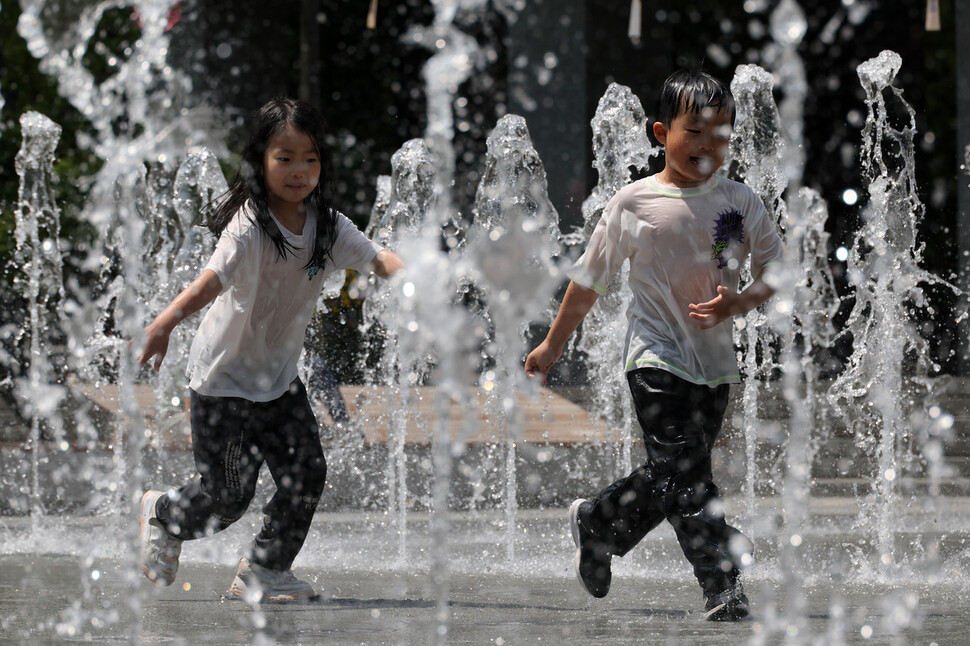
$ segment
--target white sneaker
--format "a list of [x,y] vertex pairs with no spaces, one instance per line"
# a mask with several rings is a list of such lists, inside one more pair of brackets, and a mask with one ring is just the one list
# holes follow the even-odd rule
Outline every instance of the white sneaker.
[[315,601],[319,598],[310,584],[296,578],[290,569],[285,571],[272,570],[251,562],[246,558],[240,559],[236,576],[226,594],[226,598],[241,600],[249,604],[266,603],[306,603]]
[[169,535],[157,518],[155,508],[157,500],[165,494],[161,491],[149,490],[143,496],[140,507],[141,564],[144,575],[153,582],[171,586],[177,573],[182,541]]

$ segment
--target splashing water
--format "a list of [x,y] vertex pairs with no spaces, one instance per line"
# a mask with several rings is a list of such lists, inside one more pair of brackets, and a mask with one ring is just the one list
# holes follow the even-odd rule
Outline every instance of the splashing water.
[[[923,246],[916,242],[916,231],[925,210],[916,193],[914,154],[915,113],[902,97],[902,91],[892,85],[903,61],[896,52],[886,51],[856,68],[867,97],[868,114],[863,133],[862,162],[869,179],[870,202],[864,210],[864,221],[849,256],[849,273],[856,286],[856,303],[847,324],[855,349],[844,373],[836,380],[830,396],[835,406],[847,416],[850,408],[858,447],[873,458],[875,468],[873,494],[861,505],[860,518],[866,517],[880,561],[877,571],[882,578],[900,575],[893,538],[894,507],[901,470],[898,461],[898,447],[909,430],[902,424],[907,417],[902,407],[904,382],[903,366],[908,356],[916,357],[915,376],[926,375],[926,342],[910,328],[908,307],[926,307],[921,283],[945,284],[959,294],[956,288],[919,268]],[[890,116],[887,97],[904,110],[903,124],[896,125]],[[918,420],[911,414],[907,426]],[[911,377],[914,386],[920,380]]]
[[[215,239],[204,225],[211,205],[228,190],[228,185],[216,158],[210,150],[205,148],[189,155],[178,168],[171,183],[163,179],[156,192],[160,197],[154,199],[155,205],[146,204],[145,214],[155,224],[154,231],[146,236],[145,249],[159,249],[150,256],[154,262],[145,263],[155,281],[147,277],[142,284],[154,284],[155,288],[148,300],[148,312],[159,312],[187,285],[198,276],[215,247]],[[160,432],[152,439],[157,443],[167,430],[184,423],[184,378],[192,336],[203,314],[196,313],[172,332],[169,343],[170,351],[160,369],[153,385],[157,403],[155,424]],[[157,203],[166,201],[166,194],[172,200],[170,209],[160,209]]]
[[[582,336],[574,338],[575,347],[586,354],[594,410],[605,419],[612,435],[612,444],[622,446],[614,467],[616,473],[632,471],[633,413],[624,375],[616,369],[623,364],[622,345],[615,341],[626,336],[626,311],[632,296],[628,285],[629,261],[625,261],[616,276],[612,279],[606,294],[600,296],[584,322]],[[632,180],[631,167],[644,170],[648,167],[650,159],[661,152],[652,146],[647,135],[647,119],[640,101],[628,87],[613,82],[600,100],[592,122],[594,165],[598,172],[598,183],[582,206],[584,225],[582,244],[587,242],[609,201],[617,191]],[[581,241],[567,238],[567,244]]]
[[[167,0],[143,0],[131,3],[108,0],[87,4],[74,21],[61,19],[45,0],[24,0],[17,28],[32,55],[39,60],[41,71],[57,79],[59,92],[89,121],[95,131],[95,138],[86,142],[105,163],[92,188],[92,200],[84,215],[95,225],[107,225],[111,211],[102,206],[111,202],[117,178],[124,177],[142,160],[174,160],[188,148],[218,142],[217,154],[224,156],[223,120],[208,107],[193,105],[190,81],[184,74],[166,63],[170,40],[166,30],[171,2]],[[128,58],[108,61],[117,72],[99,83],[82,61],[96,34],[98,24],[108,10],[136,7],[142,32]]]
[[[406,299],[413,298],[416,290],[414,282],[406,282],[402,285],[396,281],[378,282],[371,280],[369,297],[364,302],[364,330],[383,328],[382,334],[377,335],[377,347],[370,349],[382,358],[366,376],[366,382],[388,387],[376,390],[376,396],[388,400],[382,408],[391,411],[385,421],[389,429],[387,474],[388,508],[395,513],[398,535],[398,560],[403,563],[407,553],[406,531],[407,505],[406,459],[405,450],[409,418],[412,414],[410,392],[412,387],[426,381],[432,364],[431,354],[403,355],[400,341],[400,329],[416,330],[418,323],[404,316]],[[367,231],[374,240],[393,249],[399,249],[420,243],[422,231],[434,204],[435,164],[425,142],[419,139],[407,141],[391,158],[392,174],[379,189]]]
[[549,199],[545,169],[532,143],[525,119],[516,115],[507,115],[501,118],[488,138],[484,172],[476,194],[473,226],[470,232],[466,254],[476,269],[474,282],[478,288],[494,330],[492,345],[496,370],[485,374],[483,386],[488,394],[486,409],[491,410],[502,428],[505,442],[507,557],[513,561],[516,502],[515,444],[522,421],[515,393],[522,389],[534,396],[535,383],[526,381],[519,361],[525,350],[525,335],[527,324],[538,303],[548,302],[560,279],[560,272],[553,260],[559,250],[558,214]]
[[[731,88],[736,104],[736,122],[729,149],[730,160],[737,164],[737,172],[764,202],[775,223],[784,222],[786,213],[784,193],[789,183],[781,164],[785,145],[780,130],[780,119],[772,92],[774,80],[770,73],[756,65],[739,66],[731,83]],[[746,454],[746,474],[744,492],[748,510],[754,508],[755,494],[756,452],[759,429],[763,426],[758,414],[759,395],[765,375],[770,375],[775,363],[770,338],[760,332],[767,322],[763,307],[752,311],[735,324],[735,343],[745,348],[744,361],[745,379],[742,397]],[[747,262],[742,273],[742,278],[746,284],[752,279]]]
[[456,27],[455,18],[459,10],[484,16],[485,0],[433,0],[434,20],[430,26],[412,29],[407,38],[435,52],[422,69],[427,99],[427,124],[425,137],[435,161],[435,204],[419,237],[402,242],[400,253],[411,262],[396,283],[407,287],[402,304],[403,326],[399,328],[402,355],[412,357],[434,357],[439,377],[434,398],[435,426],[432,431],[434,478],[431,536],[435,548],[432,559],[431,580],[437,603],[437,624],[433,638],[435,643],[444,644],[448,631],[449,605],[449,548],[448,491],[455,455],[462,447],[453,444],[450,435],[452,401],[467,409],[469,399],[467,375],[471,367],[465,358],[474,354],[462,352],[473,348],[461,346],[474,342],[474,336],[462,332],[474,328],[469,313],[455,302],[460,284],[455,279],[467,280],[469,269],[466,262],[455,254],[441,250],[442,229],[458,221],[452,193],[455,169],[453,102],[459,88],[484,61],[485,51],[473,37]]
[[[435,418],[421,422],[433,446],[433,544],[413,550],[433,554],[432,583],[438,606],[435,642],[443,643],[448,632],[449,523],[446,517],[449,476],[478,420],[464,419],[453,436],[454,403],[467,408],[484,385],[505,426],[505,543],[508,560],[514,560],[516,407],[511,393],[520,387],[521,323],[543,304],[557,279],[558,222],[546,192],[544,170],[521,117],[505,117],[490,136],[484,174],[466,243],[447,229],[460,219],[450,195],[454,173],[449,112],[455,89],[474,71],[482,52],[453,25],[456,11],[477,11],[482,2],[436,3],[436,22],[419,40],[444,55],[426,70],[431,91],[428,139],[409,142],[392,161],[393,177],[380,177],[368,235],[402,254],[410,265],[397,279],[366,287],[365,325],[384,325],[380,351],[386,353],[367,381],[387,385],[397,399],[389,399],[388,506],[397,527],[399,566],[406,565],[407,509],[405,441],[415,385],[435,385]],[[36,270],[39,287],[28,315],[39,323],[23,332],[44,345],[60,325],[70,345],[70,370],[101,384],[97,356],[107,357],[120,379],[128,421],[117,426],[105,474],[85,464],[92,490],[87,507],[127,514],[126,494],[141,487],[144,428],[130,384],[135,381],[119,335],[143,325],[144,312],[153,311],[199,271],[213,243],[194,217],[226,185],[213,155],[203,150],[176,164],[188,144],[165,127],[166,111],[160,110],[162,125],[151,126],[155,144],[171,136],[171,148],[146,146],[127,161],[129,169],[114,166],[89,206],[87,217],[104,227],[104,256],[116,256],[97,300],[76,303],[77,285],[59,286],[59,253],[46,265],[44,232],[56,226],[56,207],[50,195],[49,121],[34,131],[25,126],[24,158],[41,170],[34,180],[28,171],[21,175],[22,197],[18,210],[18,244],[28,285]],[[888,561],[883,576],[907,574],[891,549],[896,520],[884,498],[898,498],[900,419],[912,419],[901,406],[902,357],[926,354],[906,325],[908,303],[921,303],[920,283],[942,282],[920,270],[916,228],[923,209],[914,195],[911,124],[896,128],[883,102],[902,98],[892,84],[901,63],[888,54],[859,67],[870,111],[863,151],[872,180],[865,224],[849,262],[859,289],[852,322],[857,351],[848,370],[831,391],[877,465],[881,477],[863,510],[878,521],[859,524],[874,531],[880,561]],[[812,350],[829,344],[834,296],[826,267],[825,204],[817,194],[802,188],[785,200],[784,191],[799,188],[799,161],[787,155],[800,130],[790,127],[797,105],[773,106],[771,77],[761,69],[743,65],[732,84],[739,107],[733,154],[745,180],[760,194],[788,233],[789,265],[801,268],[780,277],[776,327],[786,344],[781,359],[785,375],[802,375],[804,382],[785,381],[784,389],[793,409],[783,492],[784,529],[764,528],[783,539],[780,563],[787,586],[813,581],[803,570],[811,563],[792,541],[802,535],[814,445],[807,431],[817,416],[811,407],[821,398]],[[603,96],[594,126],[598,184],[583,210],[590,231],[613,193],[630,179],[630,166],[644,168],[652,155],[639,102],[619,85]],[[593,334],[621,321],[622,297],[616,294],[615,312],[588,328],[583,343],[590,353],[591,380],[619,430],[632,426],[628,404],[612,402],[608,383],[595,370],[616,372],[615,331]],[[182,412],[177,403],[181,355],[175,337],[164,371],[153,383],[161,414],[176,424]],[[58,365],[31,362],[22,389],[36,376],[44,397],[24,396],[40,412],[57,409]],[[779,54],[804,36],[790,13],[772,18]],[[74,81],[56,70],[57,60],[69,61],[76,46],[42,49],[39,37],[31,42],[66,87]],[[762,636],[779,635],[805,615],[797,597],[785,617],[769,616]],[[160,3],[143,3],[139,11],[148,26],[142,38],[162,42]],[[32,416],[33,492],[37,492],[42,424],[58,424],[53,417]],[[834,605],[828,643],[844,643],[847,629],[840,605]],[[147,42],[140,46],[153,79],[171,79]],[[778,75],[787,99],[799,95],[794,72]],[[45,318],[58,310],[45,299],[63,299],[70,322]],[[96,325],[100,310],[116,312],[116,329]],[[479,311],[460,298],[471,285],[481,299]],[[885,617],[913,603],[887,597]],[[100,609],[70,614],[75,623],[106,615]],[[137,637],[140,596],[132,594],[133,640]],[[754,442],[749,449],[750,500],[754,501]],[[128,143],[130,135],[99,142],[98,151]],[[745,331],[751,343],[762,324],[749,317]],[[757,414],[757,399],[744,403],[749,427]],[[109,7],[105,2],[84,15],[85,25]],[[490,375],[481,375],[483,343],[488,349]],[[108,87],[90,89],[84,100],[107,96]],[[49,28],[42,30],[46,42],[61,42]],[[99,603],[96,594],[86,591],[84,603]],[[137,105],[153,105],[146,89]],[[146,81],[133,69],[126,82]],[[629,463],[630,439],[627,433],[623,458]],[[49,345],[30,355],[48,357]],[[27,144],[28,132],[44,133]],[[179,330],[188,335],[194,327],[190,322]],[[778,11],[798,6],[785,0]],[[581,238],[565,236],[567,246]],[[784,327],[794,317],[799,327]]]
[[[747,460],[745,498],[754,501],[754,479],[761,476],[756,467],[756,430],[762,425],[757,419],[760,382],[774,371],[776,347],[781,349],[782,389],[790,411],[782,486],[783,527],[779,533],[780,565],[787,588],[794,591],[786,607],[767,627],[757,644],[777,633],[797,634],[809,605],[803,590],[808,573],[803,537],[808,528],[811,473],[816,447],[811,435],[812,426],[825,418],[819,411],[820,378],[815,353],[831,345],[834,333],[831,321],[839,302],[827,263],[826,204],[814,190],[800,187],[804,168],[803,141],[803,107],[807,89],[804,68],[797,49],[808,29],[804,14],[795,0],[784,0],[773,10],[770,21],[773,44],[766,49],[765,58],[776,70],[775,77],[756,65],[739,66],[731,85],[738,106],[737,125],[730,151],[745,182],[760,196],[786,239],[786,259],[781,267],[770,267],[763,278],[779,292],[769,304],[748,314],[736,337],[744,333],[746,380],[742,397]],[[776,107],[773,92],[776,78],[785,95],[780,109]],[[769,322],[771,334],[758,334],[756,329]],[[775,531],[761,518],[760,530]],[[744,273],[745,283],[753,279],[748,266]],[[770,601],[769,615],[775,616],[775,600]]]
[[803,109],[808,90],[804,65],[797,49],[809,27],[803,11],[796,0],[781,0],[770,16],[770,30],[774,43],[765,50],[765,61],[772,67],[784,94],[779,113],[787,142],[782,159],[784,173],[795,191],[800,183],[804,170],[803,132],[804,126]]
[[50,426],[58,443],[65,443],[63,422],[57,409],[67,393],[61,384],[63,375],[50,360],[54,344],[63,331],[59,315],[64,297],[59,239],[60,213],[50,190],[55,150],[62,128],[40,113],[28,112],[21,117],[23,144],[14,161],[21,182],[15,211],[17,260],[26,276],[25,295],[28,302],[28,324],[22,332],[29,335],[26,376],[17,379],[15,392],[22,407],[32,421],[28,448],[31,453],[31,485],[30,508],[32,518],[39,518],[44,513],[39,480],[42,424]]

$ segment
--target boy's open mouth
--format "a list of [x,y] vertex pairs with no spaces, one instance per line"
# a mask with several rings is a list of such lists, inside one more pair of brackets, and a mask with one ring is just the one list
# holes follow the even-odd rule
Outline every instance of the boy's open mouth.
[[705,173],[711,171],[713,168],[714,162],[710,157],[702,156],[691,156],[690,160],[693,166],[697,168],[700,172]]

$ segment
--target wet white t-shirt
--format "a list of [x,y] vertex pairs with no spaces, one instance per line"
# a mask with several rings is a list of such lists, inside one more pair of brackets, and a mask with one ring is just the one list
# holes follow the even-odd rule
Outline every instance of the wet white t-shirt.
[[190,388],[203,395],[242,398],[252,401],[271,401],[285,393],[297,375],[297,363],[302,350],[306,329],[312,316],[326,275],[334,271],[349,269],[365,272],[381,247],[366,238],[348,218],[338,213],[336,242],[323,270],[305,269],[316,233],[316,216],[308,215],[301,235],[293,234],[276,221],[277,226],[294,249],[288,251],[286,259],[281,259],[270,238],[261,231],[249,209],[245,207],[226,226],[206,267],[217,274],[223,289],[205,315],[192,343],[187,370]]
[[587,248],[571,269],[568,276],[576,283],[605,294],[609,282],[627,257],[630,261],[631,302],[627,313],[629,322],[625,353],[625,371],[648,367],[663,369],[692,383],[712,386],[741,382],[733,346],[731,321],[725,321],[711,329],[700,330],[697,321],[689,318],[688,304],[712,301],[720,284],[737,291],[742,263],[750,254],[752,273],[758,277],[769,262],[782,260],[783,248],[781,239],[760,198],[746,185],[716,176],[696,188],[681,189],[660,184],[653,175],[622,188],[608,204],[589,241]]

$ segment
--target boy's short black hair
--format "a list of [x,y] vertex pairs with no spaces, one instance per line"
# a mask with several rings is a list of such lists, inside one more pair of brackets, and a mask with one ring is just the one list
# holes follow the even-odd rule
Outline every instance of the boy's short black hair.
[[719,111],[725,110],[730,113],[732,124],[735,116],[735,106],[732,93],[727,85],[704,71],[697,69],[680,69],[669,76],[664,83],[658,103],[658,122],[668,125],[681,113],[695,113],[707,107],[715,108]]

